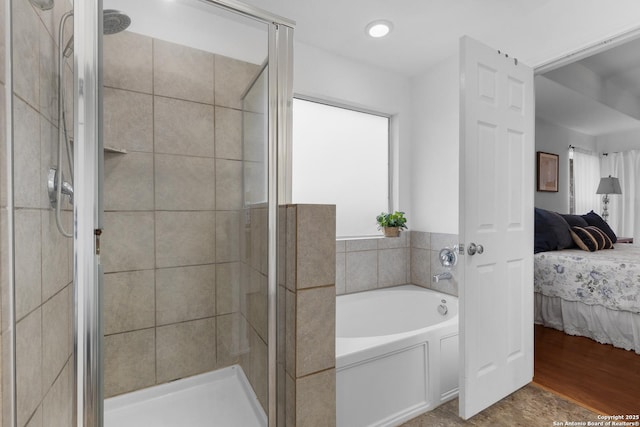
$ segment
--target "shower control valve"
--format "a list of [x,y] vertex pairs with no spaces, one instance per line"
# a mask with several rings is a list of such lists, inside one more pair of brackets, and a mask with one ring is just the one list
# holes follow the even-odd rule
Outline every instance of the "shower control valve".
[[456,248],[452,249],[448,247],[444,247],[439,253],[439,258],[442,266],[447,267],[454,267],[457,263],[458,257]]
[[[49,198],[51,206],[55,209],[58,197],[58,170],[52,166],[49,171],[47,183]],[[72,185],[68,182],[64,180],[64,175],[63,173],[60,180],[61,184],[60,194],[68,195],[69,199],[69,203],[73,204],[73,197],[74,193]]]

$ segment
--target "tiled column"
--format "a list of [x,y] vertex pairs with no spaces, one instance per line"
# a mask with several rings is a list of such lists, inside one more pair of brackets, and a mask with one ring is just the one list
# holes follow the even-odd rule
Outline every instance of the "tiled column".
[[292,205],[287,208],[286,243],[286,272],[285,289],[285,396],[285,426],[335,426],[335,218],[335,205]]

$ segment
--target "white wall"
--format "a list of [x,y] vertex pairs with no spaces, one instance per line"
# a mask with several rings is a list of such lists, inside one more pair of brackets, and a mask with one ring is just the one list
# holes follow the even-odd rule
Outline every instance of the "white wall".
[[[404,211],[408,219],[407,226],[412,229],[416,226],[411,203],[410,156],[411,144],[411,114],[409,78],[399,74],[373,67],[297,41],[294,46],[294,93],[339,104],[391,115],[390,135],[392,144],[390,156],[391,172],[394,177],[394,188],[392,188],[392,209]],[[373,222],[379,212],[375,212],[371,214]]]
[[458,59],[456,55],[434,67],[423,75],[412,79],[413,139],[411,161],[411,171],[413,211],[413,229],[419,231],[458,234],[459,178],[459,74]]
[[569,169],[568,146],[571,145],[592,151],[596,151],[596,141],[595,137],[583,134],[555,124],[550,123],[540,119],[536,119],[535,136],[535,141],[536,151],[542,151],[559,155],[559,190],[557,193],[535,192],[535,205],[536,207],[563,213],[569,213]]
[[[459,101],[458,66],[457,57],[452,57],[421,76],[412,79],[413,139],[411,162],[412,197],[413,205],[413,229],[421,231],[451,233],[458,233],[459,179]],[[596,137],[581,133],[537,119],[536,124],[536,151],[541,151],[560,154],[559,193],[535,192],[535,206],[564,213],[569,212],[569,197],[568,146],[572,145],[597,152]],[[613,141],[617,141],[616,147],[621,147],[631,140],[636,141],[636,147],[640,147],[640,131],[634,136],[611,134],[606,142],[613,148]]]
[[640,149],[640,130],[630,130],[611,134],[599,135],[596,139],[597,152],[601,153],[604,152],[619,152]]

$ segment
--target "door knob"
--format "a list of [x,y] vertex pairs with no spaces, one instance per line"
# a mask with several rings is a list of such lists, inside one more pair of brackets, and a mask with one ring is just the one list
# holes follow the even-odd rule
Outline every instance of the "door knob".
[[470,243],[468,247],[467,251],[469,255],[482,254],[484,251],[484,249],[482,245],[477,245],[474,243]]

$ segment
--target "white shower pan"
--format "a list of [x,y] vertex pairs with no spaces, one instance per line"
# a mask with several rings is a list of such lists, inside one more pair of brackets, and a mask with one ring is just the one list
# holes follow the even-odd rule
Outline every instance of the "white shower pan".
[[236,365],[226,368],[106,399],[104,406],[104,427],[138,427],[143,426],[166,427],[197,427],[224,426],[267,427],[267,418],[241,367]]

